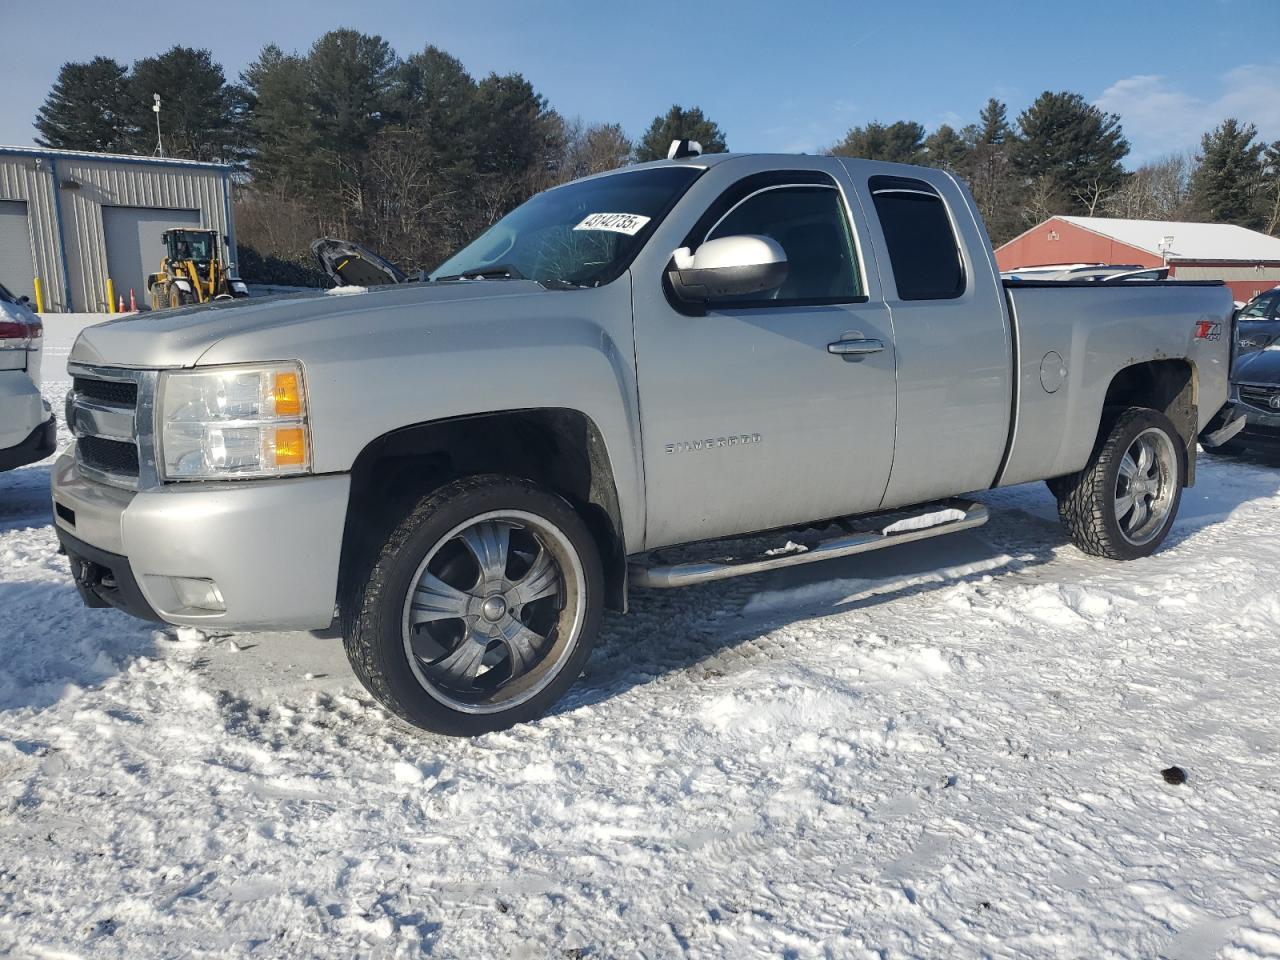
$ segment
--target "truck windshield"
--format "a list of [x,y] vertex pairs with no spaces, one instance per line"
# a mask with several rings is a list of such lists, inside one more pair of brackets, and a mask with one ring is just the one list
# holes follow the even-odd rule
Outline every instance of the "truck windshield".
[[568,184],[539,194],[511,212],[430,274],[429,279],[437,281],[485,277],[525,278],[551,285],[599,286],[618,276],[701,170],[692,167],[672,166],[626,172]]

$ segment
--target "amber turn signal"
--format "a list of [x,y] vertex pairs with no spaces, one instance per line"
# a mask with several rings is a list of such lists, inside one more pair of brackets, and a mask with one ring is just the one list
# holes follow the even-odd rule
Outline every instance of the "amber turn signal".
[[273,393],[275,405],[275,412],[278,417],[301,415],[301,400],[298,376],[295,372],[277,372],[273,378]]
[[304,465],[307,461],[306,441],[305,432],[302,427],[281,427],[274,430],[274,439],[275,461],[276,466],[297,465]]

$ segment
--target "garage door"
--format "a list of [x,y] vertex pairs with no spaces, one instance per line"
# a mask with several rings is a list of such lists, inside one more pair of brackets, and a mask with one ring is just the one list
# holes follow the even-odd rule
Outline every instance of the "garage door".
[[139,308],[146,308],[145,276],[157,271],[164,252],[161,238],[164,231],[173,227],[201,225],[199,210],[103,206],[102,211],[109,276],[113,282],[117,297],[123,297],[127,308],[132,290]]
[[27,295],[34,303],[34,271],[26,202],[5,200],[0,202],[0,282],[17,296]]

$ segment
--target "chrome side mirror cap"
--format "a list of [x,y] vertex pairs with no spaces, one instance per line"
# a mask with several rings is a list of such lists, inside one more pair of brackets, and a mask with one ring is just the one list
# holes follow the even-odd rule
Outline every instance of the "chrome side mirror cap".
[[786,254],[781,245],[771,238],[757,235],[736,235],[707,241],[693,251],[686,247],[679,248],[673,253],[668,276],[671,291],[683,312],[705,313],[708,303],[720,299],[774,291],[785,283],[789,270]]

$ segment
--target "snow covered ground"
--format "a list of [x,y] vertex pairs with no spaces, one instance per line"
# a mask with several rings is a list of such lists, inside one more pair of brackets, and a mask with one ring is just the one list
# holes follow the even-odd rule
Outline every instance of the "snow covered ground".
[[[994,519],[975,533],[770,576],[678,592],[636,592],[631,617],[611,616],[587,674],[553,717],[509,732],[458,742],[410,732],[388,721],[353,680],[337,641],[298,633],[213,636],[158,630],[115,612],[81,608],[47,522],[48,463],[0,476],[0,954],[39,957],[657,957],[692,956],[1253,958],[1280,954],[1280,464],[1205,457],[1170,543],[1157,557],[1123,566],[1084,557],[1066,544],[1042,485],[984,495]],[[50,317],[46,393],[59,409],[71,323]],[[1185,785],[1167,785],[1160,771],[1176,764],[1189,774]]]

